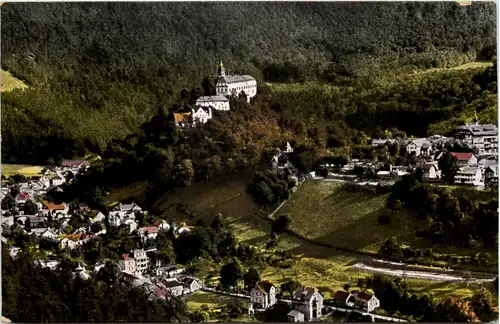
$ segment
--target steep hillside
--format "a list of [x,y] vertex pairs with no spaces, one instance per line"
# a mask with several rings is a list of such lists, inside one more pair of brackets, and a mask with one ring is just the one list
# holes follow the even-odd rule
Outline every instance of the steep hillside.
[[462,7],[453,2],[431,3],[315,3],[85,3],[8,3],[2,7],[2,67],[33,88],[19,93],[5,93],[2,97],[2,135],[9,140],[3,142],[2,159],[41,162],[55,155],[70,157],[88,150],[101,152],[112,139],[123,138],[151,118],[159,104],[169,106],[178,100],[181,87],[197,87],[205,76],[213,76],[218,60],[222,58],[230,72],[245,72],[256,76],[258,81],[287,82],[326,80],[337,85],[368,87],[387,71],[404,67],[411,69],[454,66],[480,58],[490,59],[494,55],[495,33],[495,7],[493,3],[477,3]]

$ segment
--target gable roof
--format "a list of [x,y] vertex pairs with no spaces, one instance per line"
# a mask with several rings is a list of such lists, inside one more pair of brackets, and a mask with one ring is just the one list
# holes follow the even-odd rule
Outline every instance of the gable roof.
[[191,112],[186,112],[188,113],[175,113],[173,114],[175,122],[178,123],[187,122],[191,116]]
[[61,166],[64,167],[71,167],[86,166],[90,166],[90,162],[82,160],[64,160],[61,162]]
[[269,293],[272,287],[275,287],[272,283],[266,280],[265,280],[257,283],[254,288],[259,290],[263,292],[264,293]]
[[197,103],[200,102],[209,102],[222,101],[227,102],[230,100],[224,96],[202,96],[197,99]]
[[309,301],[314,295],[317,291],[319,293],[317,289],[312,287],[299,287],[295,292],[292,299],[294,301]]
[[350,295],[350,293],[346,291],[337,291],[334,296],[333,299],[337,301],[343,301],[345,302]]
[[45,201],[42,202],[44,208],[48,209],[49,210],[62,210],[66,209],[67,205],[63,203],[59,205]]
[[455,152],[450,152],[450,156],[451,155],[457,159],[459,161],[467,161],[471,159],[473,155],[473,153]]
[[156,233],[158,232],[158,228],[154,226],[150,226],[148,227],[143,227],[138,229],[138,232],[141,234],[145,234],[147,231],[148,235],[150,233]]

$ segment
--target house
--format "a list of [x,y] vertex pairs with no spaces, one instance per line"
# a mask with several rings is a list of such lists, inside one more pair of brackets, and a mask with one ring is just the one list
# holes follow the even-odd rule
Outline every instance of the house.
[[460,166],[474,166],[478,165],[478,160],[474,153],[468,152],[467,153],[461,152],[450,152],[450,156],[451,154],[457,161],[457,165]]
[[205,107],[199,106],[195,108],[197,109],[192,109],[192,116],[193,126],[194,126],[199,123],[203,124],[207,122],[208,120],[212,118],[212,107]]
[[55,176],[49,180],[50,182],[50,186],[59,186],[65,183],[66,181],[66,179],[61,175],[57,175]]
[[131,233],[136,230],[138,226],[136,221],[132,219],[127,219],[120,225],[126,227],[129,231]]
[[192,126],[192,112],[187,112],[185,113],[173,113],[174,123],[175,121],[176,126],[183,128],[187,128]]
[[120,269],[125,272],[133,275],[140,278],[144,274],[147,269],[149,261],[145,251],[141,249],[135,249],[130,253],[122,255],[122,259],[120,260],[119,265]]
[[288,141],[287,142],[285,148],[283,152],[284,153],[292,153],[293,151],[293,149]]
[[494,186],[492,187],[498,186],[498,165],[491,165],[487,167],[484,173],[485,177],[485,185],[490,186]]
[[134,203],[130,203],[132,204],[120,204],[119,208],[119,212],[120,211],[124,213],[129,213],[142,212],[142,208],[136,204]]
[[304,322],[304,314],[301,312],[296,310],[292,310],[287,314],[288,322]]
[[425,162],[418,165],[419,167],[423,172],[423,178],[426,179],[439,179],[441,176],[441,172],[438,166],[437,162]]
[[52,229],[48,228],[35,228],[37,229],[32,229],[30,234],[32,235],[36,235],[38,237],[45,238],[53,240],[57,240],[58,236]]
[[356,308],[366,312],[371,312],[380,306],[379,300],[373,295],[366,292],[361,292],[354,290],[356,291],[352,291],[346,301],[347,306]]
[[123,217],[124,219],[124,213],[123,213],[119,211],[110,211],[108,215],[108,221],[110,226],[114,227],[118,227],[121,225],[122,219]]
[[184,294],[188,294],[193,293],[201,289],[202,287],[201,283],[195,278],[186,276],[187,277],[184,277],[179,280],[184,286]]
[[60,214],[67,215],[69,210],[69,206],[64,203],[58,205],[56,204],[45,201],[42,202],[43,206],[43,209],[41,209],[47,211],[45,212],[50,212],[53,214]]
[[143,227],[138,229],[138,233],[143,241],[145,241],[149,239],[156,239],[156,238],[158,234],[158,228],[154,226],[151,226],[147,227]]
[[176,234],[179,235],[184,234],[182,233],[187,233],[191,231],[190,229],[184,226],[181,227],[176,230]]
[[8,227],[12,227],[10,226],[14,225],[14,216],[3,216],[1,217],[2,219],[2,224],[6,224]]
[[90,167],[90,163],[89,161],[77,160],[63,160],[61,163],[61,167],[64,168],[75,168],[86,167]]
[[60,242],[61,248],[71,250],[79,246],[81,246],[90,240],[98,238],[98,236],[96,235],[80,234],[73,234],[69,235],[64,235],[60,236],[61,240]]
[[299,287],[295,292],[292,298],[292,308],[303,313],[304,315],[304,319],[308,321],[318,318],[322,316],[323,300],[324,299],[322,295],[316,288],[312,287]]
[[157,227],[159,231],[162,230],[162,231],[166,231],[170,230],[170,225],[164,220],[157,222],[153,225]]
[[208,107],[213,107],[213,109],[218,110],[225,111],[229,111],[230,109],[229,99],[224,96],[220,95],[216,96],[204,96],[197,99],[196,104],[197,106]]
[[15,198],[16,202],[19,203],[25,203],[31,198],[29,193],[25,192],[20,192]]
[[172,295],[175,296],[180,296],[184,294],[184,284],[176,279],[173,279],[163,282],[163,284],[168,292]]
[[457,141],[462,144],[466,145],[471,148],[477,148],[479,155],[490,154],[498,154],[498,130],[497,126],[489,124],[479,124],[476,117],[476,122],[472,124],[467,125],[458,127],[458,128],[454,136]]
[[183,273],[185,270],[184,268],[180,268],[175,265],[171,265],[173,264],[162,267],[159,267],[155,269],[156,275],[159,276],[165,276],[169,278],[175,277]]
[[27,221],[29,220],[30,228],[39,228],[45,226],[45,219],[41,217],[34,215],[24,215],[16,217],[16,222],[24,227],[25,226]]
[[264,310],[272,306],[276,303],[276,299],[275,292],[276,294],[276,289],[274,285],[268,281],[259,281],[255,286],[250,293],[250,299],[254,310]]
[[424,155],[430,155],[431,153],[431,142],[430,142],[425,138],[420,138],[412,140],[406,145],[406,151],[409,155],[413,153],[417,156]]
[[454,184],[475,185],[482,185],[481,180],[482,175],[481,168],[477,167],[469,167],[465,166],[467,167],[461,167],[457,172],[454,177]]
[[95,216],[90,219],[91,223],[103,222],[104,221],[106,217],[105,216],[102,212],[97,212],[97,214],[95,214]]
[[216,92],[217,96],[230,96],[232,95],[237,96],[243,92],[246,94],[248,103],[257,93],[257,83],[254,77],[247,75],[226,75],[224,66],[221,60],[218,72],[218,78],[216,82]]

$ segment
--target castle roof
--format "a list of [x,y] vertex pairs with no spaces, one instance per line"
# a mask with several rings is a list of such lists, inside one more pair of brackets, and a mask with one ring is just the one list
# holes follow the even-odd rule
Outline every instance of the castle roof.
[[200,102],[207,102],[224,101],[229,101],[229,99],[224,96],[202,96],[197,99],[197,103]]
[[229,83],[227,84],[233,83],[244,82],[255,81],[255,78],[249,75],[225,75],[227,76],[222,76],[218,78],[217,83]]

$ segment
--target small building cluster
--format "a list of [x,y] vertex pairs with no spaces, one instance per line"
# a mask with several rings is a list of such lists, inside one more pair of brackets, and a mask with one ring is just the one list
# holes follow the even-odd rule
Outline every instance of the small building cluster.
[[[498,128],[493,125],[482,125],[477,123],[463,126],[458,128],[454,137],[445,137],[436,135],[425,138],[407,139],[398,138],[378,139],[373,139],[371,144],[375,149],[388,145],[397,146],[399,151],[405,153],[412,162],[408,165],[390,165],[387,169],[385,164],[371,159],[362,160],[350,159],[347,164],[338,168],[336,173],[327,172],[329,177],[357,180],[360,175],[355,172],[357,167],[370,171],[368,178],[377,179],[373,184],[396,181],[418,168],[422,170],[423,181],[438,182],[442,179],[443,173],[439,166],[439,162],[445,153],[449,153],[456,161],[458,169],[454,177],[454,183],[458,185],[481,186],[498,186]],[[449,149],[457,143],[470,152],[456,152]],[[323,168],[333,168],[334,164],[322,164]]]
[[218,77],[216,83],[216,96],[205,96],[199,97],[196,101],[195,107],[189,112],[181,112],[173,114],[175,123],[178,127],[185,128],[194,127],[198,124],[204,124],[213,117],[213,111],[230,111],[229,96],[238,96],[244,93],[246,96],[248,103],[257,93],[257,82],[252,76],[246,75],[226,75],[224,65],[221,61],[218,72]]

